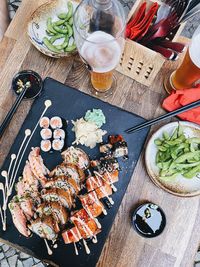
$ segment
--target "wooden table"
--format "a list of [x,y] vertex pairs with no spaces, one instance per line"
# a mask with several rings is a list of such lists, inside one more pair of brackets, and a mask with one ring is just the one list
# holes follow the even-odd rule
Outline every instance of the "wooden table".
[[[98,263],[98,266],[123,267],[148,267],[193,266],[194,257],[200,242],[199,228],[200,222],[200,204],[199,197],[187,198],[180,198],[165,192],[154,185],[149,178],[146,172],[142,153],[136,168],[110,233]],[[88,92],[89,80],[88,72],[77,57],[65,59],[52,59],[43,55],[34,48],[30,43],[26,34],[26,25],[31,13],[46,0],[29,1],[31,0],[23,0],[19,10],[6,33],[4,38],[0,45],[0,120],[2,120],[16,98],[10,88],[12,78],[18,71],[26,69],[31,69],[39,73],[44,78],[47,76],[54,78],[65,84],[78,88],[82,91]],[[121,74],[117,73],[118,87],[116,93],[106,101],[149,119],[159,115],[163,113],[160,104],[165,94],[162,84],[164,75],[165,76],[178,66],[179,62],[167,62],[157,77],[153,85],[149,88],[145,87]],[[157,238],[151,239],[145,239],[139,236],[133,229],[131,225],[130,218],[131,212],[136,206],[146,201],[151,201],[156,203],[164,209],[167,219],[167,225],[163,234]],[[0,165],[3,161],[29,110],[31,103],[24,101],[18,110],[12,122],[1,140],[0,147]],[[157,129],[160,126],[156,126],[153,130]]]

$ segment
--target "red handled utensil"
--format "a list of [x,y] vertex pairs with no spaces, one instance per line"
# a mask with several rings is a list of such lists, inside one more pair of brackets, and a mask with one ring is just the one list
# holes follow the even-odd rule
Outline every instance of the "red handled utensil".
[[134,18],[130,20],[126,27],[126,37],[129,37],[131,32],[131,28],[137,24],[139,24],[145,15],[146,9],[146,2],[144,2],[140,7],[137,13],[134,17]]

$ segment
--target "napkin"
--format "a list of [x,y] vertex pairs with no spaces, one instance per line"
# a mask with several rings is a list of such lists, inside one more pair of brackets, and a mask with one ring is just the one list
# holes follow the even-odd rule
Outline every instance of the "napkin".
[[[195,88],[180,90],[173,91],[170,96],[169,96],[163,101],[162,106],[165,110],[170,111],[172,111],[182,107],[195,101],[200,100],[200,84],[198,84]],[[180,119],[185,120],[199,124],[200,124],[200,107],[198,107],[193,109],[177,115]]]

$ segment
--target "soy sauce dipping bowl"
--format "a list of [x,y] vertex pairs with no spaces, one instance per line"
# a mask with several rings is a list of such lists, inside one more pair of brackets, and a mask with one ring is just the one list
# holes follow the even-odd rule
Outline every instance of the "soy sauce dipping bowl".
[[21,92],[17,91],[19,90],[19,87],[17,83],[20,79],[25,85],[28,82],[30,82],[30,88],[28,88],[23,99],[33,99],[39,95],[41,93],[42,89],[42,79],[39,74],[31,70],[23,70],[25,71],[18,72],[14,77],[12,81],[12,88],[17,95],[20,95]]
[[140,206],[135,210],[134,211],[132,215],[132,223],[134,228],[137,233],[143,237],[148,238],[152,238],[160,235],[163,231],[166,225],[166,219],[165,215],[163,211],[160,207],[153,203],[147,203]]

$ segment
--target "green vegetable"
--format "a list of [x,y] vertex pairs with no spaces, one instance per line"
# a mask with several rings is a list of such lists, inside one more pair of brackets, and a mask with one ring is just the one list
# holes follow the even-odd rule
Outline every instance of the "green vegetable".
[[73,17],[72,17],[68,20],[68,23],[71,27],[73,24]]
[[52,18],[48,18],[47,21],[47,32],[54,34],[58,34],[57,33],[53,27]]
[[53,23],[53,25],[58,26],[60,26],[64,24],[65,22],[65,20],[61,19]]
[[56,40],[57,40],[62,38],[66,36],[62,34],[56,34],[58,35],[54,35],[54,36],[49,39],[51,40],[49,40],[52,45]]
[[58,18],[62,20],[66,20],[67,17],[67,13],[60,13],[58,16]]
[[68,31],[68,37],[71,37],[73,34],[73,30],[71,26],[69,25],[66,26],[66,27]]
[[68,31],[67,27],[62,27],[62,28],[58,26],[54,25],[53,28],[56,32],[57,33],[67,34],[68,32]]
[[106,123],[106,119],[104,114],[102,110],[100,109],[95,109],[91,110],[88,110],[85,115],[84,119],[89,122],[93,122],[98,126],[96,127],[101,128],[103,124],[105,124]]
[[66,18],[66,20],[68,20],[72,17],[73,13],[73,4],[70,2],[67,3],[68,7],[68,12]]
[[66,48],[68,46],[69,38],[70,37],[66,36],[64,41],[61,45],[57,45],[55,46],[58,50],[62,50]]
[[61,51],[55,47],[55,46],[51,44],[47,37],[44,37],[43,40],[44,43],[47,48],[51,51],[55,53],[59,53]]
[[64,50],[66,51],[64,52],[71,52],[75,50],[76,49],[76,45],[74,42],[71,46],[67,46]]
[[179,125],[170,136],[168,132],[163,132],[162,138],[157,138],[154,142],[158,150],[156,156],[156,164],[160,171],[160,175],[161,179],[168,180],[176,179],[177,175],[182,174],[185,178],[190,179],[200,173],[200,150],[199,146],[200,142],[200,138],[186,138],[183,131],[183,128]]

